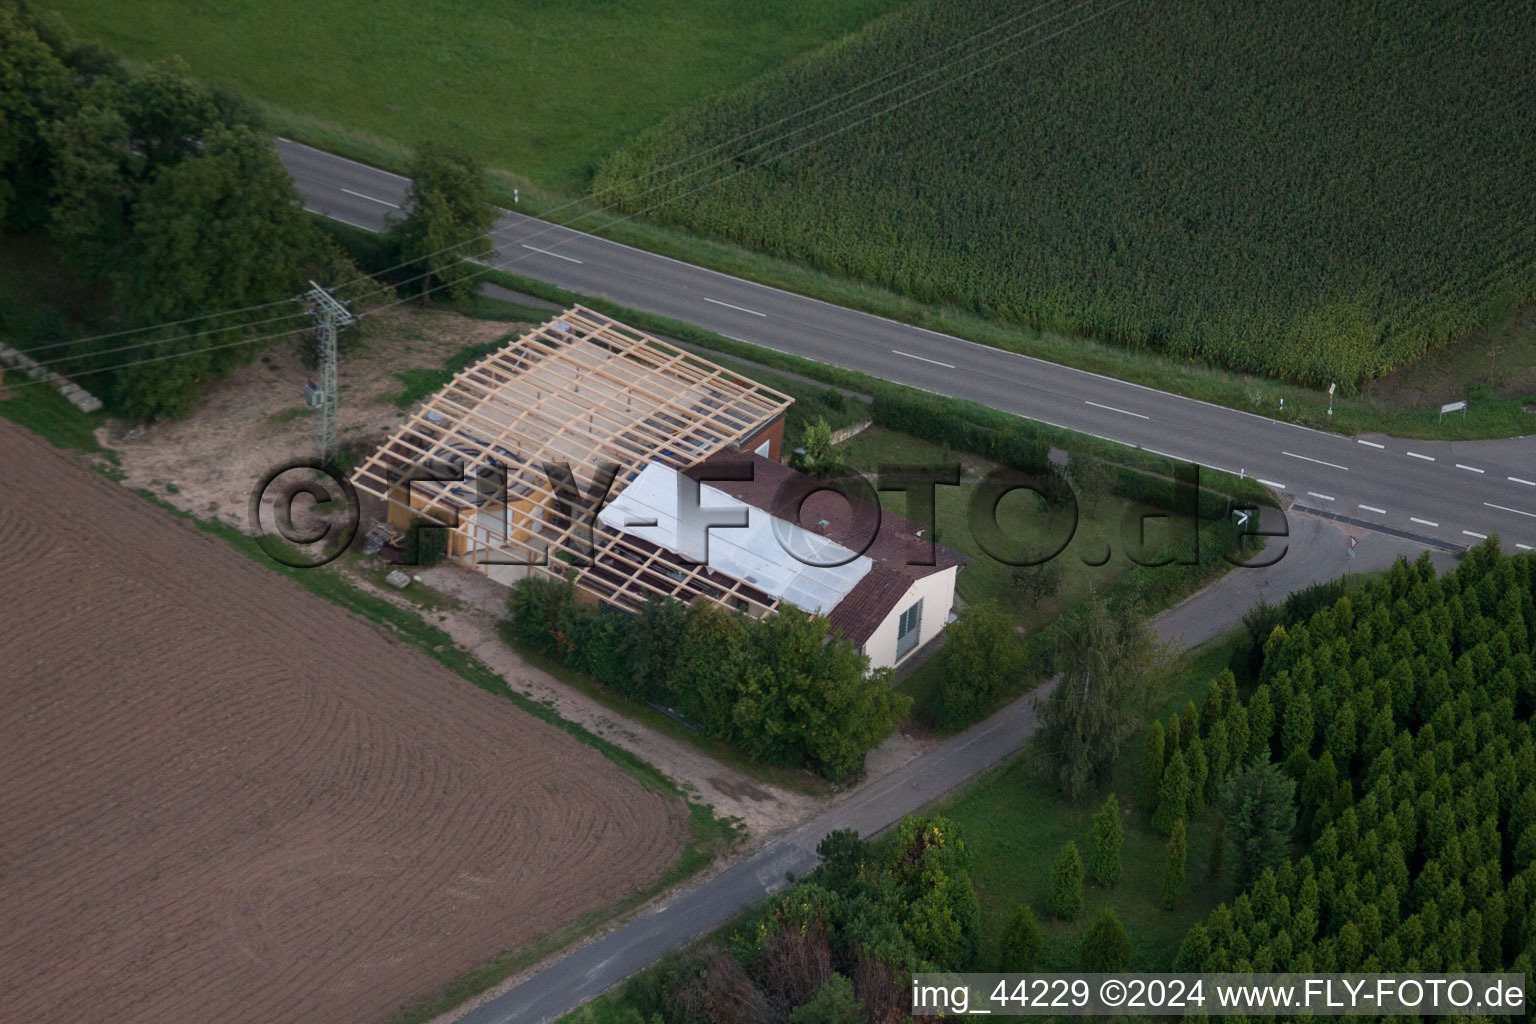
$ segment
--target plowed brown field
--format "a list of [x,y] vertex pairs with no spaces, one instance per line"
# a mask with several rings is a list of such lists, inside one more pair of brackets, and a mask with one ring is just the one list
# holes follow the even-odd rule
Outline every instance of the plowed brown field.
[[676,859],[687,837],[686,811],[678,801],[648,791],[597,752],[463,680],[423,655],[73,462],[32,435],[0,420],[0,798],[0,1021],[377,1023],[468,969],[653,881]]

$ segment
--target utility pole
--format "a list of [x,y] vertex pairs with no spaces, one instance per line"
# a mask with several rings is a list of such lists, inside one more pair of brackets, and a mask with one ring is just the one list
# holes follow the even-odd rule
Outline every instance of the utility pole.
[[316,319],[316,340],[321,380],[318,388],[311,387],[306,402],[319,413],[316,434],[316,456],[323,465],[335,458],[339,442],[339,409],[337,375],[337,333],[340,328],[349,325],[353,319],[345,304],[337,300],[325,289],[311,280],[311,289],[308,296],[312,304],[310,312]]

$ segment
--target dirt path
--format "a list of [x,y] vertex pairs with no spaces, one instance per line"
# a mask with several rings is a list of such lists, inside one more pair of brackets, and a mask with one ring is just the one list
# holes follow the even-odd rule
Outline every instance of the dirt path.
[[[515,690],[551,707],[564,719],[575,722],[655,766],[699,800],[712,806],[718,816],[740,819],[753,843],[805,821],[823,802],[812,796],[763,782],[676,739],[613,712],[600,703],[523,660],[499,636],[496,627],[507,601],[507,589],[472,571],[446,564],[416,572],[425,586],[454,599],[459,607],[431,613],[430,620],[502,677]],[[411,606],[401,595],[353,576],[355,580],[403,606]]]

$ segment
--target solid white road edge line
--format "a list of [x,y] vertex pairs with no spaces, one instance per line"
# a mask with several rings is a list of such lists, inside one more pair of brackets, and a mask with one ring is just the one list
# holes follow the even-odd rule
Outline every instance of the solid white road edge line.
[[903,351],[892,349],[892,353],[908,358],[925,362],[943,367],[952,369],[956,368],[953,364],[949,364],[925,357],[911,354]]
[[545,249],[530,245],[522,242],[521,247],[529,250],[577,264],[583,264],[581,260]]
[[1139,418],[1145,420],[1150,420],[1150,416],[1122,409],[1088,400],[1084,400],[1087,405],[1101,409]]
[[718,300],[707,297],[703,297],[704,301],[752,315],[763,317],[767,317],[766,313],[761,312]]
[[1487,502],[1483,502],[1485,506],[1499,510],[1518,514],[1532,518],[1536,518],[1536,513],[1533,513],[1512,508]]
[[1294,458],[1326,466],[1344,471],[1348,471],[1348,467],[1324,461],[1319,459],[1282,450],[1282,454]]
[[399,210],[401,207],[394,203],[343,187],[339,190],[350,195]]

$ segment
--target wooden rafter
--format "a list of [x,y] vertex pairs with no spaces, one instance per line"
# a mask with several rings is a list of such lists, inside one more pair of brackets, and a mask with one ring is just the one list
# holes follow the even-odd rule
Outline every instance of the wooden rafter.
[[704,595],[761,616],[777,609],[778,601],[744,583],[683,562],[679,556],[596,523],[591,552],[574,543],[574,525],[556,530],[550,519],[556,496],[542,468],[546,461],[568,464],[584,494],[604,462],[621,465],[609,496],[623,489],[630,475],[655,460],[681,470],[751,435],[788,409],[790,396],[577,305],[460,372],[443,389],[426,400],[396,433],[352,474],[358,489],[396,505],[411,505],[397,483],[410,468],[429,460],[461,460],[466,473],[513,454],[518,464],[508,466],[509,487],[523,487],[513,498],[545,509],[545,520],[527,541],[512,537],[522,526],[509,520],[506,537],[475,522],[477,503],[454,494],[457,488],[473,488],[473,481],[412,486],[420,501],[410,511],[446,525],[450,510],[460,513],[454,529],[465,537],[465,561],[474,565],[476,553],[492,548],[525,560],[547,551],[551,576],[563,572],[559,553],[592,563],[578,578],[579,586],[615,604],[633,608],[658,595],[688,601]]

